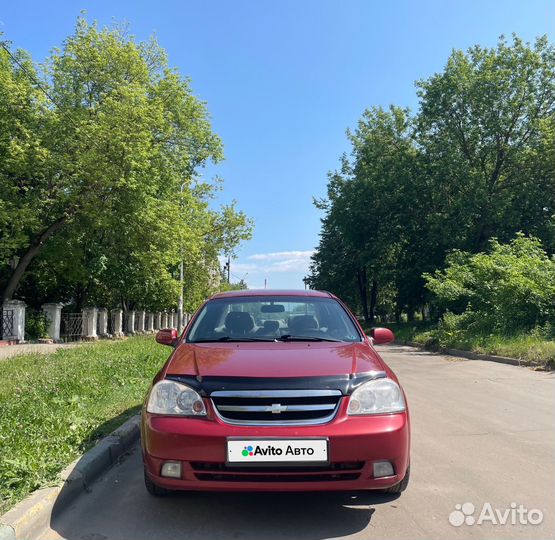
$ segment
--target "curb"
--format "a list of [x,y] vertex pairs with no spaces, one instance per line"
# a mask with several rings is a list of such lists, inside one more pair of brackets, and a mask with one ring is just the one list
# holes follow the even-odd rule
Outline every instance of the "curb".
[[396,340],[392,343],[399,345],[403,345],[417,348],[446,355],[461,357],[466,359],[488,361],[510,365],[519,366],[541,366],[542,364],[537,362],[501,356],[477,353],[469,351],[454,349],[441,349],[435,350],[429,349],[425,346],[419,343],[411,341],[398,341]]
[[59,474],[63,482],[56,486],[37,490],[6,513],[0,517],[0,540],[22,540],[36,538],[49,523],[55,506],[56,512],[66,507],[78,497],[82,492],[87,491],[91,483],[114,464],[121,455],[138,440],[140,431],[140,415],[134,415],[109,435],[102,439],[90,450],[74,461]]

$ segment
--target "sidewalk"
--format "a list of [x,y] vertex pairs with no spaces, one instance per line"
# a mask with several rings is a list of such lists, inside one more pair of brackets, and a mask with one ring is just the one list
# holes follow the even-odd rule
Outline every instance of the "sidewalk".
[[32,354],[36,353],[43,354],[50,354],[59,349],[66,348],[70,348],[84,344],[81,342],[74,342],[72,343],[50,344],[21,344],[4,346],[0,347],[0,360],[1,360],[25,354]]

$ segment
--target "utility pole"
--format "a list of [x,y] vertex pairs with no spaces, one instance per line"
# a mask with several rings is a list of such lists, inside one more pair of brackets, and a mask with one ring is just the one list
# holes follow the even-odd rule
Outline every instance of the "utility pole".
[[[177,329],[180,334],[183,327],[183,304],[184,296],[183,292],[184,286],[184,260],[183,246],[181,242],[180,249],[181,253],[180,268],[180,292],[178,308],[178,320]],[[180,205],[182,211],[183,209],[183,191],[186,184],[185,182],[180,185]]]
[[[184,319],[184,311],[183,309],[184,299],[184,249],[183,244],[181,239],[180,244],[181,257],[180,264],[180,294],[178,308],[178,331],[180,334],[184,327],[183,321]],[[183,193],[186,186],[189,182],[183,182],[180,187],[180,205],[181,213],[183,213]],[[202,177],[202,174],[198,174],[197,177]]]
[[230,256],[228,256],[227,265],[227,281],[229,285],[230,283]]
[[180,295],[178,309],[178,331],[180,334],[183,326],[183,302],[184,274],[184,270],[183,251],[181,255],[180,268]]

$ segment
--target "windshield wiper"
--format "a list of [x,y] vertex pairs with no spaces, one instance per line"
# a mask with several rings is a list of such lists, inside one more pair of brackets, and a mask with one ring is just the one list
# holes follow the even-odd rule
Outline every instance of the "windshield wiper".
[[289,341],[303,341],[326,342],[342,342],[342,340],[324,337],[306,336],[300,336],[288,334],[282,336],[273,338],[251,337],[241,337],[223,336],[219,338],[203,338],[192,341],[189,343],[199,343],[222,342],[266,342]]
[[273,342],[277,340],[274,338],[268,338],[246,337],[241,337],[223,336],[219,338],[201,338],[190,342],[193,343],[198,343],[221,342]]
[[314,341],[337,342],[341,342],[342,340],[331,338],[324,337],[306,336],[301,336],[286,334],[276,339],[283,341]]

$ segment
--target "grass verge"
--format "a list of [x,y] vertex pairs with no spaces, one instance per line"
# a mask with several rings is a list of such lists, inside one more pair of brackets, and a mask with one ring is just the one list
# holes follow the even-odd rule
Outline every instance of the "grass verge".
[[124,341],[105,341],[57,351],[51,355],[31,354],[14,357],[0,361],[0,515],[34,490],[57,481],[58,475],[68,464],[93,445],[95,441],[112,431],[138,410],[152,379],[167,357],[170,349],[157,344],[151,336],[129,338]]
[[478,353],[496,355],[519,359],[525,361],[540,363],[552,368],[555,362],[555,341],[543,337],[533,333],[508,336],[496,335],[469,335],[468,333],[441,331],[434,323],[418,321],[410,323],[389,323],[385,325],[393,331],[397,339],[401,341],[413,341],[433,350],[450,348],[470,351]]

